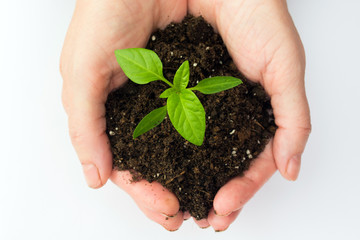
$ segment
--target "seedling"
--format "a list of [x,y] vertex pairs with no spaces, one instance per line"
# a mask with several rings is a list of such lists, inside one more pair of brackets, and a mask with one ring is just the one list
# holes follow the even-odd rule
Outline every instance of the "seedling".
[[133,134],[134,139],[152,129],[160,124],[168,114],[171,122],[180,135],[190,142],[198,146],[202,145],[204,139],[206,123],[205,120],[205,111],[200,101],[193,91],[199,91],[204,94],[212,94],[227,90],[237,86],[243,82],[240,79],[228,76],[221,76],[203,79],[195,87],[187,88],[189,81],[190,74],[188,61],[183,62],[174,76],[173,83],[169,82],[163,75],[163,65],[156,53],[150,50],[141,48],[115,50],[115,54],[118,62],[127,77],[132,81],[138,84],[146,84],[154,81],[161,80],[171,87],[167,89],[158,97],[163,98],[167,98],[167,104],[160,108],[154,110],[144,117],[137,126]]

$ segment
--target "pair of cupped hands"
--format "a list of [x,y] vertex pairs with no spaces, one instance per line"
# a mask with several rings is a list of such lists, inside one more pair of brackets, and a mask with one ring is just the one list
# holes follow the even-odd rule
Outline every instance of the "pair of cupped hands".
[[191,218],[188,212],[179,212],[179,203],[175,195],[165,189],[158,183],[154,182],[150,184],[144,180],[137,182],[131,182],[131,174],[126,171],[117,171],[112,169],[112,155],[106,131],[105,104],[108,94],[126,81],[126,77],[118,65],[113,50],[145,46],[152,32],[159,28],[163,28],[171,22],[180,22],[186,14],[201,15],[220,33],[237,67],[249,79],[262,85],[270,96],[276,121],[278,128],[275,135],[244,176],[234,178],[221,188],[216,195],[213,204],[213,208],[206,219],[195,221],[202,229],[211,226],[217,231],[222,231],[228,228],[248,201],[273,174],[277,169],[287,180],[296,180],[300,169],[301,159],[311,128],[309,109],[304,88],[305,56],[301,41],[287,9],[286,0],[101,0],[78,0],[63,48],[60,67],[63,80],[63,104],[69,120],[69,130],[72,142],[82,165],[87,184],[93,188],[100,188],[110,179],[131,196],[146,216],[171,231],[177,230],[185,219]]

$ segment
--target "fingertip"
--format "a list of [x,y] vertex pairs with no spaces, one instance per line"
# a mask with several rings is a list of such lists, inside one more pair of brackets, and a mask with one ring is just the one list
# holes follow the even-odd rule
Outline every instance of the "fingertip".
[[180,207],[178,200],[176,197],[176,196],[169,192],[167,192],[166,197],[163,201],[159,203],[158,208],[162,208],[162,206],[166,206],[164,211],[166,215],[171,217],[176,216],[181,212],[179,211]]
[[93,161],[84,160],[80,158],[81,163],[84,176],[85,179],[87,184],[90,188],[96,189],[100,188],[105,185],[111,174],[112,168],[111,159],[109,156],[107,157],[104,156],[98,159],[93,159]]
[[210,227],[210,225],[207,219],[195,220],[197,219],[193,218],[194,221],[200,228],[205,229],[209,227]]
[[69,118],[69,131],[71,140],[76,152],[82,166],[86,181],[89,187],[94,188],[99,188],[105,184],[111,175],[112,167],[112,155],[108,137],[105,132],[106,128],[105,118],[101,117],[95,120],[93,119],[84,120],[77,115],[72,114]]
[[183,222],[183,218],[182,214],[180,215],[179,215],[175,218],[170,220],[165,218],[165,222],[163,223],[160,222],[160,223],[167,231],[172,232],[178,231],[181,226]]
[[163,193],[158,194],[161,196],[154,195],[154,197],[158,200],[152,204],[147,202],[145,203],[152,209],[155,211],[159,212],[165,216],[172,218],[177,217],[181,212],[179,211],[180,207],[178,200],[175,195],[174,195],[170,192],[167,189],[164,193],[163,187],[159,184],[161,187],[161,192]]
[[250,199],[260,188],[273,174],[276,170],[276,166],[273,158],[272,149],[273,145],[271,140],[263,151],[253,163],[248,171],[245,172],[244,176],[239,176],[232,179],[222,187],[220,189],[216,195],[213,204],[214,210],[213,214],[220,216],[229,216],[233,212],[242,208]]
[[185,221],[191,218],[191,216],[189,212],[187,211],[183,213],[183,215],[184,221]]
[[95,189],[99,188],[104,185],[103,184],[98,169],[94,164],[90,163],[83,163],[82,165],[84,176],[88,186],[91,188]]
[[166,230],[170,232],[174,232],[178,230],[181,226],[184,220],[183,219],[183,214],[182,212],[178,212],[175,216],[171,217],[164,216],[163,214],[160,214],[156,212],[153,212],[153,215],[149,217],[149,215],[147,215],[150,219],[156,222],[166,229]]
[[111,180],[117,185],[129,194],[138,204],[162,215],[170,218],[177,217],[179,213],[180,206],[178,200],[175,195],[161,185],[160,183],[156,182],[149,183],[148,181],[142,180],[135,182],[132,181],[132,174],[128,171],[120,171],[114,170],[111,176]]
[[282,176],[286,179],[290,181],[294,181],[298,178],[301,166],[301,157],[308,139],[310,133],[310,129],[299,129],[298,131],[290,129],[279,128],[275,134],[274,143],[274,156],[277,167]]
[[211,211],[211,215],[219,216],[220,217],[224,217],[228,216],[233,212],[241,208],[251,197],[254,193],[255,190],[253,190],[254,187],[250,180],[244,177],[236,177],[230,181],[219,190],[214,199],[213,206],[215,208]]
[[300,171],[301,163],[301,156],[299,155],[294,155],[288,162],[288,163],[285,174],[284,173],[286,179],[292,181],[296,181],[298,177]]
[[216,233],[217,232],[222,232],[228,229],[229,227],[235,220],[239,214],[241,210],[242,209],[240,209],[233,212],[227,216],[220,216],[216,215],[214,211],[212,211],[209,213],[208,220],[209,224],[212,226]]
[[147,208],[143,206],[139,206],[140,210],[151,220],[159,224],[168,231],[173,232],[178,230],[181,226],[183,222],[183,214],[184,213],[180,212],[175,216],[171,218],[163,215],[163,214],[156,212],[152,211],[152,210]]

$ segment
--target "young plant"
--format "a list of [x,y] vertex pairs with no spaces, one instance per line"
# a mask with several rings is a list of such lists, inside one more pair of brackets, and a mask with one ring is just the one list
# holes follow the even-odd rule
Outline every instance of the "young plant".
[[207,78],[199,82],[195,87],[187,88],[189,81],[190,74],[188,61],[183,62],[175,75],[172,83],[167,80],[163,75],[163,66],[161,61],[155,52],[147,49],[137,48],[116,50],[115,54],[118,62],[127,77],[132,81],[138,84],[146,84],[160,79],[171,87],[167,89],[158,97],[163,98],[167,98],[167,104],[160,108],[154,110],[144,117],[137,126],[133,134],[134,139],[160,124],[168,114],[171,122],[180,135],[190,142],[198,146],[202,145],[205,133],[205,111],[200,101],[193,91],[196,90],[204,94],[211,94],[220,92],[237,86],[243,82],[240,79],[227,76],[222,76]]

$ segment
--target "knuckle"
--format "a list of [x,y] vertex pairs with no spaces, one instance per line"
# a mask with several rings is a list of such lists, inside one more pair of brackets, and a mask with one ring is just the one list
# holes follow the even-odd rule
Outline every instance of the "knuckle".
[[[244,177],[243,179],[246,190],[247,188],[247,193],[251,195],[247,196],[249,195],[246,195],[245,199],[250,198],[252,194],[256,193],[253,191],[256,191],[261,188],[262,184],[261,180],[258,179],[262,179],[263,176],[261,172],[255,171],[254,171],[251,176]],[[243,205],[246,202],[242,202]]]
[[310,122],[306,123],[305,125],[298,128],[300,132],[306,136],[309,136],[311,134],[312,130],[312,126]]
[[304,129],[304,130],[306,134],[306,135],[310,135],[312,131],[312,126],[310,123],[309,126]]
[[70,123],[69,126],[69,133],[71,141],[72,141],[73,145],[77,145],[83,141],[84,137],[84,136],[79,129],[74,126]]

